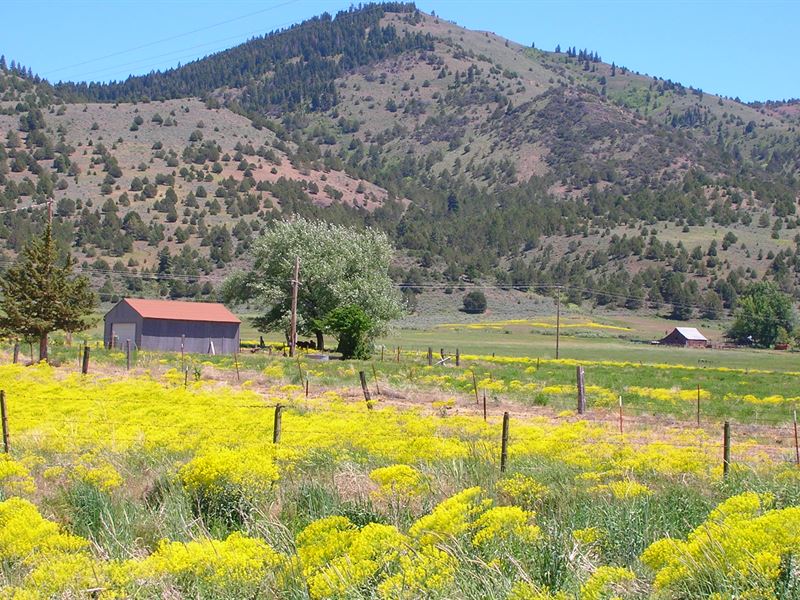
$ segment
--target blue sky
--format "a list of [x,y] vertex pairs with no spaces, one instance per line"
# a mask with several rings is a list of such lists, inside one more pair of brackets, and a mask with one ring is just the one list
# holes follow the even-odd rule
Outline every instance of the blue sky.
[[[488,30],[518,42],[552,51],[556,44],[596,50],[604,59],[650,75],[656,75],[716,93],[745,100],[800,98],[800,77],[797,72],[800,0],[729,1],[715,0],[696,1],[504,0],[418,0],[417,7],[472,29]],[[159,0],[90,0],[72,1],[4,0],[0,13],[5,24],[0,37],[0,53],[17,60],[51,80],[109,80],[176,65],[231,46],[268,31],[285,27],[325,11],[333,13],[349,6],[350,2],[315,0]]]

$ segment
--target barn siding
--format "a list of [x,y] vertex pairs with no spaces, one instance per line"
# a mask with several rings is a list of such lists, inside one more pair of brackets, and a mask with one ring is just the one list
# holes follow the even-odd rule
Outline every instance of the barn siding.
[[144,319],[142,329],[141,348],[146,349],[168,351],[181,351],[181,336],[185,335],[185,351],[189,353],[209,354],[210,342],[213,341],[216,354],[233,354],[239,350],[239,324],[195,321],[183,321],[160,319]]
[[129,305],[123,299],[113,307],[104,317],[104,344],[106,348],[110,348],[112,343],[111,335],[113,323],[136,323],[136,339],[132,340],[136,347],[141,347],[142,326],[143,320],[141,316]]

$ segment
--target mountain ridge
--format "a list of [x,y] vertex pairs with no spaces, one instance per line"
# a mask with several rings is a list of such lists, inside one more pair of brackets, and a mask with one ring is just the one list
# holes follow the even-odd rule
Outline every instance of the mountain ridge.
[[[23,78],[36,92],[33,103],[11,92],[16,75],[5,69],[0,132],[15,129],[27,148],[6,148],[3,209],[48,198],[48,184],[32,181],[33,192],[19,196],[19,185],[36,170],[55,174],[65,158],[80,165],[81,173],[53,181],[49,194],[59,202],[75,193],[115,205],[122,227],[134,211],[144,227],[118,257],[140,263],[123,268],[169,274],[157,255],[191,248],[203,274],[236,263],[252,237],[272,219],[294,214],[378,226],[389,232],[402,251],[394,276],[410,285],[427,277],[451,283],[475,279],[519,289],[562,283],[585,289],[632,289],[642,298],[637,304],[735,303],[736,292],[752,278],[774,277],[784,289],[796,294],[798,253],[788,231],[797,227],[800,116],[791,102],[749,106],[600,61],[596,53],[570,48],[559,54],[526,47],[485,32],[470,31],[404,4],[384,4],[324,16],[265,38],[275,51],[269,60],[284,62],[282,79],[259,63],[258,76],[228,80],[243,86],[205,88],[201,100],[143,95],[135,104],[106,93],[107,103],[78,102],[80,86],[55,86]],[[84,206],[64,218],[64,228],[93,233],[90,221],[106,222],[112,207],[93,212]],[[205,230],[226,229],[231,251],[205,264],[215,246]],[[108,254],[97,240],[80,243],[71,250],[89,266],[91,249]],[[337,64],[337,42],[353,49],[346,65]],[[43,109],[41,126],[26,132],[24,122]],[[594,294],[575,294],[572,300],[609,304]],[[8,222],[0,234],[19,249]],[[332,41],[313,54],[309,49],[319,37]],[[213,188],[198,202],[198,187]],[[92,155],[77,156],[91,141]],[[157,293],[176,293],[159,283]],[[48,151],[40,136],[52,137]],[[106,238],[117,224],[111,218]]]

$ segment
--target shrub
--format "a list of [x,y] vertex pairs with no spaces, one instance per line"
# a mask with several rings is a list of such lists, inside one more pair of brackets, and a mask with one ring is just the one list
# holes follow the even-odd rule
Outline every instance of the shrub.
[[487,308],[487,301],[485,295],[482,291],[472,291],[465,295],[463,299],[463,311],[472,314],[480,314],[485,312]]

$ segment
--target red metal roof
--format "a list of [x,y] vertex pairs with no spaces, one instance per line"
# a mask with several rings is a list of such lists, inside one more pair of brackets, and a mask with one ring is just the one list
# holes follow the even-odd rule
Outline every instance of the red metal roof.
[[189,321],[232,323],[241,323],[241,321],[222,304],[216,303],[195,302],[164,300],[127,298],[123,300],[130,305],[134,310],[144,318]]

